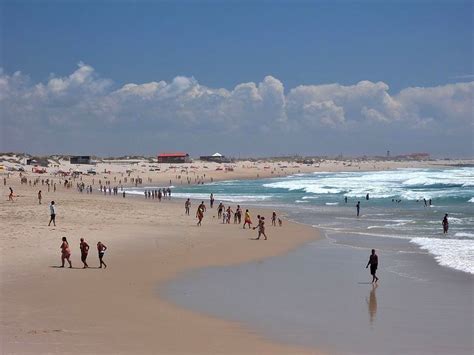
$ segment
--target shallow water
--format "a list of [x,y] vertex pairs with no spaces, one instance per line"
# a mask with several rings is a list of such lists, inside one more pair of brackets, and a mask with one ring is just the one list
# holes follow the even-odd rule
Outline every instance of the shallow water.
[[[473,275],[438,266],[428,254],[420,253],[414,245],[399,239],[367,238],[358,236],[343,236],[333,235],[329,239],[309,244],[285,255],[238,266],[202,269],[188,274],[168,284],[163,295],[174,303],[197,311],[240,322],[276,341],[326,350],[331,353],[376,354],[471,354],[473,350],[472,340],[473,330]],[[379,274],[381,280],[376,288],[370,284],[371,278],[365,266],[371,246],[377,248],[380,261]]]

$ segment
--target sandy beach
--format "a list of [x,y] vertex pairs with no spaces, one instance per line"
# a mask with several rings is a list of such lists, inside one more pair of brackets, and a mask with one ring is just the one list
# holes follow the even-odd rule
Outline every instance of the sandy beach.
[[[269,241],[253,241],[257,231],[242,230],[240,225],[223,225],[216,218],[216,208],[207,211],[202,227],[197,227],[194,216],[197,205],[194,200],[190,216],[184,216],[184,200],[147,200],[142,197],[104,195],[98,191],[98,180],[109,181],[115,186],[128,175],[128,182],[121,184],[132,186],[131,177],[143,178],[143,185],[165,186],[182,182],[183,168],[165,168],[159,173],[149,170],[146,164],[122,165],[102,163],[96,167],[97,173],[106,170],[112,173],[78,177],[70,189],[63,187],[64,178],[47,174],[25,173],[28,180],[40,179],[37,186],[21,185],[19,172],[3,175],[6,179],[0,204],[0,218],[3,229],[1,236],[1,333],[2,353],[9,354],[131,354],[215,354],[277,354],[318,353],[314,348],[297,348],[271,341],[239,324],[211,317],[177,307],[160,297],[161,285],[188,271],[204,267],[238,264],[283,254],[305,243],[319,238],[317,229],[286,221],[282,228],[267,226]],[[205,181],[267,177],[323,170],[366,169],[389,169],[404,166],[399,162],[370,163],[348,166],[337,161],[318,166],[298,166],[283,168],[287,163],[249,163],[238,163],[233,171],[216,171],[210,164],[198,163],[188,176]],[[73,269],[60,269],[60,243],[63,236],[68,238],[72,251]],[[89,269],[82,270],[78,241],[82,236],[90,244]],[[95,246],[100,239],[108,248],[105,259],[109,266],[106,270],[97,269],[98,261]],[[48,227],[49,213],[48,205],[51,200],[57,201],[57,227]],[[93,194],[79,193],[75,185],[82,182],[86,185],[94,183]],[[444,162],[409,162],[404,165],[422,167]],[[45,178],[57,183],[56,192],[41,183]],[[271,212],[251,209],[254,222],[258,213],[264,214],[269,222]],[[9,185],[14,189],[14,202],[7,201]],[[41,189],[43,193],[42,205],[38,205],[37,192]],[[73,168],[86,171],[86,165]],[[72,169],[65,164],[60,169]],[[125,170],[133,170],[129,176]]]
[[[202,228],[195,227],[195,203],[190,217],[184,215],[183,202],[146,200],[141,198],[102,195],[94,191],[93,195],[81,194],[74,189],[58,188],[56,192],[44,193],[43,204],[39,205],[36,196],[38,188],[20,187],[17,176],[8,181],[18,196],[13,204],[2,198],[1,207],[2,234],[1,303],[2,315],[1,320],[2,354],[41,353],[69,354],[128,353],[196,354],[223,353],[237,354],[248,353],[315,353],[269,342],[238,325],[177,308],[159,298],[159,285],[186,270],[204,266],[240,263],[283,253],[307,241],[318,237],[314,229],[286,222],[283,227],[270,229],[270,241],[253,241],[256,231],[242,230],[239,225],[221,225],[213,216],[217,213],[215,208],[207,212]],[[67,237],[71,245],[73,269],[60,269],[60,238]],[[90,269],[83,270],[80,260],[79,237],[84,237],[91,246],[89,257]],[[105,259],[109,266],[106,270],[96,269],[98,262],[95,244],[100,240],[109,247]],[[53,199],[57,202],[57,227],[48,227],[48,202]],[[4,185],[1,196],[8,195]],[[254,218],[258,211],[251,211]]]

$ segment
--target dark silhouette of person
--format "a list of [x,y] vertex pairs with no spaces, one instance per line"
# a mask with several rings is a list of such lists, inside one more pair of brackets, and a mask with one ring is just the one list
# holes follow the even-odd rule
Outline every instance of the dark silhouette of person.
[[371,254],[369,258],[369,260],[366,266],[366,268],[368,268],[370,264],[370,272],[373,278],[372,279],[372,283],[376,282],[380,279],[376,276],[376,272],[378,267],[378,257],[375,252],[375,249],[372,249]]

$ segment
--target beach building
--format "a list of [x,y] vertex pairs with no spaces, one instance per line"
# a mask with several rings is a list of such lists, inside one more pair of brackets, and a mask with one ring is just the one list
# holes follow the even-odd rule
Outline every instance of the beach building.
[[172,153],[162,153],[157,156],[158,163],[186,163],[190,162],[190,159],[189,154],[182,152],[174,152]]
[[220,163],[227,162],[228,160],[225,156],[217,152],[212,155],[208,156],[200,156],[200,160],[203,161],[215,162]]
[[90,156],[71,156],[70,159],[70,164],[92,164],[92,161]]

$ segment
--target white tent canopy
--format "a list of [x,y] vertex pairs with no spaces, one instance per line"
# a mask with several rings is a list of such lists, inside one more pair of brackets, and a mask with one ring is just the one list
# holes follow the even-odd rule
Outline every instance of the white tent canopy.
[[221,154],[217,152],[212,155],[214,157],[222,157],[222,154]]

